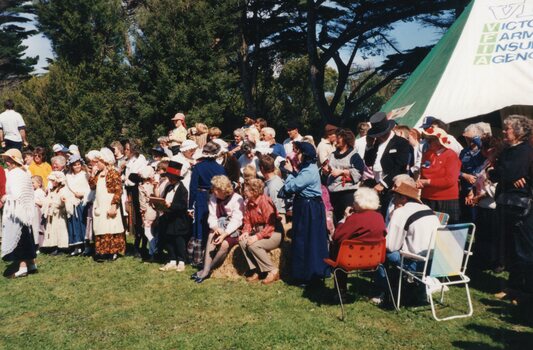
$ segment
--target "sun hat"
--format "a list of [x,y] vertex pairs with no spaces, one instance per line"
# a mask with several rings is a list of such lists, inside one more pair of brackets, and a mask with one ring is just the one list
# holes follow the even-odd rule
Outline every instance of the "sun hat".
[[66,182],[66,177],[64,173],[60,171],[53,171],[48,175],[47,179],[50,181],[52,181],[57,182],[63,184]]
[[209,141],[203,148],[201,153],[200,158],[215,158],[219,155],[221,147],[216,143],[212,141]]
[[273,151],[273,149],[271,148],[269,143],[265,141],[259,141],[253,151],[256,152],[258,152],[263,155],[267,154],[271,154]]
[[183,151],[188,151],[193,149],[197,149],[198,147],[198,146],[193,140],[189,140],[187,139],[181,144],[180,149],[183,153]]
[[100,153],[99,158],[100,159],[104,162],[109,165],[112,165],[116,163],[115,157],[112,151],[108,148],[104,147],[105,148],[101,148],[99,152]]
[[94,160],[101,157],[100,152],[101,151],[95,150],[90,150],[84,157],[90,161]]
[[74,154],[80,155],[80,152],[78,146],[74,144],[71,144],[68,148],[68,153],[75,155]]
[[367,136],[373,138],[382,136],[386,134],[392,130],[396,124],[393,120],[388,120],[387,115],[383,112],[378,112],[373,115],[369,121],[372,127],[368,131]]
[[220,147],[221,148],[219,153],[224,153],[228,152],[228,143],[221,139],[217,138],[217,139],[211,141],[219,145]]
[[451,148],[451,142],[449,138],[447,133],[443,129],[436,127],[430,127],[422,131],[422,133],[425,138],[431,138],[429,137],[437,138],[439,142],[443,147],[447,148]]
[[67,162],[67,166],[68,164],[69,166],[79,161],[82,163],[83,163],[83,160],[79,154],[72,154],[69,158]]
[[422,204],[422,202],[420,198],[420,193],[418,189],[405,182],[401,182],[399,186],[393,186],[392,191],[399,194],[410,198],[413,199],[419,203]]
[[151,178],[155,175],[155,171],[153,167],[148,165],[145,165],[144,167],[140,169],[139,174],[142,179],[147,179]]
[[179,112],[175,114],[173,118],[171,118],[172,121],[181,120],[181,121],[185,121],[185,115],[183,113]]
[[22,166],[24,165],[24,160],[23,162],[22,154],[19,149],[12,148],[8,150],[0,155],[0,156],[9,158],[16,163]]

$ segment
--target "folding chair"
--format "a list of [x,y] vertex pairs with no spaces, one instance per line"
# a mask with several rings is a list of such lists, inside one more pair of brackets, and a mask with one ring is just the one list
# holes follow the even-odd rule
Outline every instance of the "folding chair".
[[[427,295],[430,301],[433,317],[438,321],[448,320],[452,319],[472,316],[473,312],[472,302],[468,285],[470,281],[469,277],[465,275],[469,258],[472,254],[471,249],[474,237],[475,229],[475,225],[471,223],[442,226],[438,228],[433,235],[426,256],[422,256],[402,251],[400,252],[401,256],[399,284],[397,300],[398,309],[400,305],[402,281],[403,274],[425,285]],[[468,302],[468,313],[441,318],[437,316],[431,288],[440,287],[440,303],[442,303],[444,298],[444,287],[452,285],[459,285],[464,283]],[[410,271],[404,268],[404,258],[424,262],[423,272],[418,272]]]
[[438,218],[441,226],[444,226],[448,224],[449,218],[449,214],[442,212],[440,212],[434,211],[434,213]]
[[[339,286],[337,274],[340,270],[348,274],[356,273],[375,272],[384,263],[386,256],[386,239],[384,238],[378,240],[365,242],[356,240],[346,240],[342,242],[336,260],[328,259],[323,260],[334,269],[334,278],[336,287],[339,297],[342,313],[341,321],[345,319],[345,311]],[[385,268],[383,267],[389,290],[395,309],[396,307],[392,290],[387,273]]]

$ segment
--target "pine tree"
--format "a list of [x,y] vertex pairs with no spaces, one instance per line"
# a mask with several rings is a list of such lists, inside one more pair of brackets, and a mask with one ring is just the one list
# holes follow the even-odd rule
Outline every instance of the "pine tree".
[[23,40],[36,33],[36,31],[26,29],[21,25],[31,22],[31,19],[21,14],[31,12],[32,8],[28,5],[22,5],[27,1],[19,0],[9,0],[0,2],[0,87],[12,84],[28,78],[33,70],[33,66],[37,63],[39,57],[23,57],[27,46],[22,45]]

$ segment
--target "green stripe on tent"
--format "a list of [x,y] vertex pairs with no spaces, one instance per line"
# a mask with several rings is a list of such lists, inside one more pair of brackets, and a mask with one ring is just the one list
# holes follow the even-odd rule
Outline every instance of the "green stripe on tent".
[[466,23],[473,5],[474,1],[472,1],[446,33],[434,47],[406,81],[402,85],[399,89],[383,107],[381,110],[387,113],[395,109],[414,104],[404,116],[395,120],[400,124],[414,127],[421,118],[441,78],[452,55]]

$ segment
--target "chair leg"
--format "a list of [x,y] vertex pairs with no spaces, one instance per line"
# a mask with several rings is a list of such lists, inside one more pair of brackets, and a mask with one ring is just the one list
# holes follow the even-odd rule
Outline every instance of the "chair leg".
[[396,302],[398,311],[400,309],[401,301],[401,291],[402,285],[403,269],[402,271],[403,265],[403,257],[400,266],[400,270],[398,287],[397,302]]
[[426,285],[426,291],[427,291],[431,306],[433,316],[435,320],[440,321],[450,320],[452,319],[469,317],[473,315],[473,307],[469,289],[468,284],[469,283],[465,283],[465,288],[467,297],[468,305],[468,313],[443,318],[439,318],[437,317],[434,303],[432,295],[429,292],[429,286]]
[[334,271],[334,279],[335,283],[339,298],[342,313],[341,320],[344,321],[345,319],[345,312],[342,297],[338,280],[337,273],[340,269],[338,268],[337,267]]
[[385,276],[387,283],[389,291],[393,305],[396,310],[399,310],[399,306],[398,308],[394,299],[394,295],[391,286],[387,271],[383,265],[380,265],[383,269],[385,273]]

